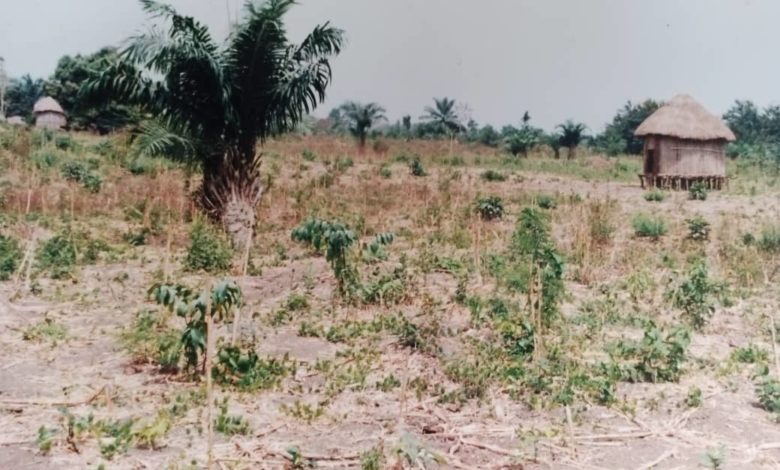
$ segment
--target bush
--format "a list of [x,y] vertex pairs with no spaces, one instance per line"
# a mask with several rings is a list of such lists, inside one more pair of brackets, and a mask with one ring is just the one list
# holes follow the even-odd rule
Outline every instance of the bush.
[[537,204],[540,208],[545,209],[556,209],[557,205],[556,199],[552,196],[543,194],[537,196]]
[[690,343],[690,332],[682,327],[675,327],[665,334],[652,322],[648,322],[645,328],[642,341],[622,340],[609,352],[613,360],[618,359],[628,360],[627,364],[613,365],[613,371],[623,380],[634,382],[677,382],[682,374],[682,365],[686,359],[687,349]]
[[695,241],[703,241],[708,240],[709,235],[710,231],[710,224],[702,217],[698,215],[690,219],[687,219],[686,222],[688,226],[689,233],[688,238]]
[[271,358],[267,360],[260,359],[252,347],[222,346],[218,352],[216,364],[212,368],[212,375],[217,383],[245,391],[250,391],[273,388],[286,376],[294,371],[294,366],[286,357],[282,359]]
[[646,201],[655,202],[662,202],[666,197],[666,193],[660,190],[656,189],[652,189],[644,193],[643,197]]
[[415,155],[409,164],[411,173],[413,176],[420,177],[426,176],[426,172],[422,164],[421,160],[419,156]]
[[506,180],[507,176],[500,172],[491,169],[485,171],[480,175],[481,179],[490,182],[501,182]]
[[699,200],[703,201],[707,199],[707,189],[703,182],[695,182],[690,186],[689,191],[689,198],[692,200]]
[[46,272],[54,279],[61,279],[70,277],[74,269],[76,262],[76,250],[69,234],[61,234],[49,239],[41,245],[36,254],[37,265],[39,270]]
[[185,268],[191,271],[195,271],[202,270],[210,273],[226,271],[231,267],[233,253],[223,235],[214,226],[203,220],[197,220],[193,225],[190,234],[190,244],[185,261]]
[[91,171],[88,168],[83,162],[77,161],[65,161],[60,168],[62,176],[67,180],[81,183],[84,188],[93,193],[98,193],[102,186],[102,179],[99,174]]
[[760,239],[758,241],[759,248],[764,251],[776,253],[780,253],[780,226],[771,226],[763,229]]
[[659,217],[650,216],[643,214],[637,214],[632,221],[632,226],[637,237],[641,237],[652,238],[656,240],[667,233],[667,227],[664,221]]
[[759,402],[764,409],[773,413],[780,413],[780,381],[773,378],[768,378],[755,389],[759,399]]
[[504,208],[502,199],[497,196],[489,196],[478,199],[477,204],[477,211],[482,219],[487,221],[502,218],[504,214]]
[[316,160],[317,156],[314,152],[308,149],[304,149],[302,153],[302,158],[307,161],[312,162]]
[[23,254],[16,239],[4,235],[0,235],[0,281],[8,280],[16,270]]
[[671,300],[674,306],[681,309],[695,329],[700,330],[707,322],[715,311],[713,296],[720,290],[719,286],[709,280],[707,265],[703,259],[695,260],[689,271],[688,277],[667,293],[667,298]]

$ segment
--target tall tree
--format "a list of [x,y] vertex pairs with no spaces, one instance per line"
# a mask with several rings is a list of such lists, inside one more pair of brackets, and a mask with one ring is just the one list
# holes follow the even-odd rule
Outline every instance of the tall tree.
[[617,111],[611,122],[607,124],[603,133],[599,136],[598,141],[600,146],[612,154],[624,153],[635,154],[641,154],[643,147],[643,140],[634,136],[634,132],[638,126],[663,104],[649,99],[638,104],[634,104],[630,101]]
[[199,164],[204,174],[199,201],[209,215],[222,222],[237,247],[251,242],[256,216],[255,208],[263,192],[260,176],[260,156],[256,146],[271,136],[292,130],[313,109],[324,100],[331,77],[329,58],[340,52],[344,33],[326,23],[317,27],[297,45],[289,42],[283,20],[295,0],[269,0],[262,3],[246,2],[243,19],[235,24],[226,44],[221,46],[214,41],[206,25],[191,17],[180,15],[170,6],[151,0],[140,0],[144,11],[158,23],[167,25],[166,32],[152,25],[147,33],[131,38],[116,63],[85,87],[84,94],[93,97],[112,97],[140,108],[156,118],[143,124],[137,143],[139,151],[178,157]]
[[426,106],[424,110],[425,114],[420,118],[434,125],[439,131],[448,135],[450,142],[450,147],[449,152],[451,155],[455,135],[462,131],[465,127],[459,122],[459,117],[456,111],[456,100],[445,97],[440,99],[434,98],[434,107]]
[[375,124],[386,119],[385,114],[385,109],[376,103],[371,103],[365,104],[354,102],[346,102],[340,106],[338,116],[340,120],[340,126],[348,130],[358,141],[358,145],[361,152],[365,149],[366,139],[369,131]]
[[568,148],[568,153],[567,158],[572,159],[576,157],[576,152],[577,148],[583,139],[587,128],[584,124],[575,122],[570,119],[556,127],[561,130],[560,139],[560,144]]
[[35,102],[43,96],[44,81],[41,79],[33,79],[29,74],[23,76],[19,79],[12,79],[6,93],[6,110],[7,116],[22,116],[27,122],[32,122],[32,113]]
[[757,106],[752,101],[746,100],[736,100],[734,105],[724,114],[723,119],[729,126],[739,141],[753,143],[761,138],[764,129],[761,113]]

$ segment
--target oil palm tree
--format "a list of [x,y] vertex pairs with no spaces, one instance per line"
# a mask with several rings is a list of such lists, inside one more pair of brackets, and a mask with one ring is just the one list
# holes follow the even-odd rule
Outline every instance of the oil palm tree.
[[344,126],[358,141],[358,145],[361,152],[365,149],[366,139],[369,131],[375,124],[386,119],[385,113],[385,109],[377,103],[373,103],[364,104],[350,101],[343,104],[339,107],[339,113],[340,125]]
[[288,40],[283,19],[295,0],[246,1],[243,17],[222,46],[213,39],[206,25],[191,17],[180,15],[170,6],[151,0],[140,0],[143,9],[157,24],[166,25],[167,29],[152,25],[147,32],[131,38],[115,63],[83,87],[82,94],[95,98],[112,99],[136,106],[155,119],[142,123],[136,143],[139,152],[175,157],[197,165],[204,175],[198,201],[213,219],[221,221],[236,246],[240,248],[251,241],[256,217],[255,209],[263,192],[259,171],[261,159],[256,147],[270,137],[291,130],[325,98],[325,91],[331,80],[330,58],[339,53],[343,42],[343,32],[326,24],[316,26],[298,45]]
[[568,148],[568,159],[572,159],[576,157],[576,150],[583,139],[587,128],[584,123],[576,123],[572,120],[568,120],[562,124],[559,124],[557,127],[561,132],[559,140],[560,144]]
[[445,97],[440,99],[434,97],[434,107],[426,106],[424,109],[425,113],[420,119],[434,123],[441,131],[447,134],[450,139],[450,153],[452,153],[452,147],[455,135],[464,129],[463,125],[460,122],[456,110],[456,100]]

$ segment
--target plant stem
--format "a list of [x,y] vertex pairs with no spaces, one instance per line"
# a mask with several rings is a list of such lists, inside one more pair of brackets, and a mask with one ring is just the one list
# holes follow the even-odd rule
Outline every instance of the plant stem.
[[211,369],[211,359],[213,351],[213,319],[210,311],[206,316],[206,355],[205,359],[207,399],[207,469],[212,470],[214,461],[213,456],[213,401],[213,389]]

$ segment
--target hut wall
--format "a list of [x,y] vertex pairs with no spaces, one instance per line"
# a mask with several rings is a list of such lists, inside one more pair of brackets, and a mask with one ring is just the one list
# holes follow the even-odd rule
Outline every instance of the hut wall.
[[58,113],[50,112],[44,112],[36,115],[35,126],[39,128],[60,129],[66,126],[67,121],[64,115]]
[[656,140],[657,149],[656,153],[658,160],[657,174],[679,176],[725,176],[726,170],[725,143],[721,141],[699,141],[679,139],[668,137],[661,137]]

